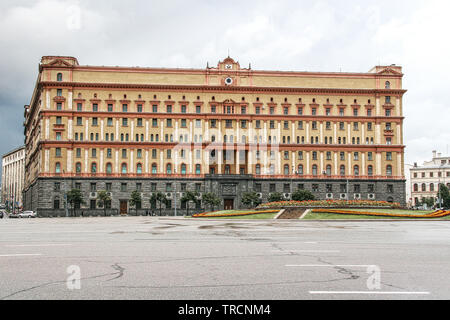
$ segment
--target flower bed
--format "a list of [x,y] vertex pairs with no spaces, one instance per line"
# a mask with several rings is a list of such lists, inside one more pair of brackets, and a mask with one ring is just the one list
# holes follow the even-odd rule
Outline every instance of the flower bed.
[[226,212],[228,211],[220,211],[201,213],[192,215],[192,217],[197,218],[204,218],[225,217],[231,217],[242,216],[255,215],[262,214],[277,213],[280,211],[278,210],[263,210],[257,211],[253,210],[251,211],[242,211],[244,212],[229,211],[229,213]]
[[313,209],[311,213],[330,213],[334,214],[355,215],[362,215],[375,216],[392,217],[415,218],[438,218],[445,217],[450,215],[450,210],[440,210],[427,214],[420,215],[410,214],[401,214],[389,213],[375,212],[353,211],[349,210],[329,209]]
[[310,200],[308,201],[282,201],[262,204],[257,208],[278,208],[301,207],[324,207],[347,208],[367,208],[371,207],[382,208],[399,208],[401,207],[399,203],[391,203],[384,201],[357,200]]

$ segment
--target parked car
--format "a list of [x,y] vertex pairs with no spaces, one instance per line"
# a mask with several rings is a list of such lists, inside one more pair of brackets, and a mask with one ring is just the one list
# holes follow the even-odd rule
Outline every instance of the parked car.
[[35,218],[37,216],[35,212],[31,211],[25,211],[23,212],[18,214],[17,216],[20,218]]
[[5,211],[4,210],[0,210],[0,219],[4,219],[3,218],[5,215]]

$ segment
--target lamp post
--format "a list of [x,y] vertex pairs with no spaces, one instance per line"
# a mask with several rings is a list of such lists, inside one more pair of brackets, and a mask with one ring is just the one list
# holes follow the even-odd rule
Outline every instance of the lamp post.
[[66,185],[65,170],[63,170],[63,172],[64,180],[63,178],[64,184],[64,203],[65,213],[66,217],[69,217],[67,201],[67,189]]
[[[176,186],[177,184],[175,179],[174,195],[174,216],[177,216],[177,197]],[[175,166],[174,170],[175,176],[176,174],[176,168]]]

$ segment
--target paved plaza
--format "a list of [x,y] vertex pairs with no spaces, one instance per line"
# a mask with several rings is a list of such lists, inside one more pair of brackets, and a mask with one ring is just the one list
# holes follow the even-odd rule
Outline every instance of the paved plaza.
[[105,218],[0,219],[0,299],[222,299],[450,299],[450,222],[444,221],[321,221],[286,221],[264,220],[245,221],[229,220],[196,220],[179,217],[111,217]]

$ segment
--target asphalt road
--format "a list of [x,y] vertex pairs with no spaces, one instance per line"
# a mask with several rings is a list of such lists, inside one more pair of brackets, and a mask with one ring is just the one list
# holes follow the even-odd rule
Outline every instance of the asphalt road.
[[254,299],[434,299],[450,299],[450,221],[366,221],[352,222],[278,221],[194,220],[181,218],[131,217],[111,217],[107,218],[0,219],[0,299],[225,299],[229,300]]

